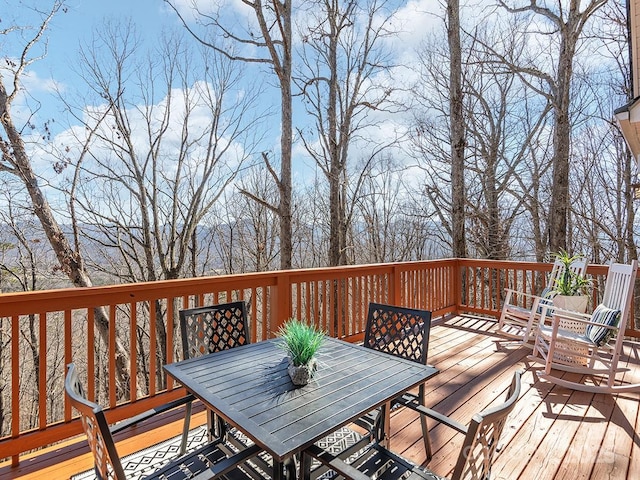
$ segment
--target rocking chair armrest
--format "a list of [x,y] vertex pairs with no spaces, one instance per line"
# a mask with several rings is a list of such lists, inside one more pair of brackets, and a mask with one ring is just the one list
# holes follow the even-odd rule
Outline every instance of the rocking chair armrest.
[[542,307],[549,311],[549,312],[552,317],[565,318],[570,320],[585,321],[591,318],[592,315],[589,313],[585,313],[562,309],[557,307],[553,305],[547,305]]
[[546,324],[545,319],[549,319],[553,325],[554,318],[558,319],[563,318],[568,320],[581,321],[579,322],[586,321],[591,318],[591,314],[567,310],[557,307],[550,303],[544,302],[539,304],[539,316],[540,318],[539,323],[542,325]]
[[555,330],[558,328],[559,324],[562,319],[569,320],[574,322],[585,323],[585,329],[592,315],[573,311],[564,310],[551,305],[541,305],[540,325],[545,325],[547,319],[549,320],[551,328]]
[[423,415],[433,419],[461,433],[466,434],[468,430],[468,427],[434,410],[426,407],[420,404],[415,396],[409,394],[405,394],[394,400],[394,404],[400,405],[411,409]]
[[511,302],[513,297],[524,299],[530,299],[531,305],[531,311],[537,311],[546,306],[548,307],[553,306],[550,299],[533,294],[521,292],[507,288],[504,289],[507,293],[504,301],[503,308],[507,308],[510,306],[516,306],[519,304]]
[[542,298],[541,296],[535,294],[523,292],[508,288],[504,289],[507,294],[507,298],[512,295],[520,296],[538,300]]
[[122,421],[110,427],[110,430],[113,435],[133,426],[152,417],[193,401],[197,399],[192,394],[188,394],[185,396],[180,398],[156,407],[154,407],[135,416]]
[[585,328],[589,326],[595,326],[613,330],[617,330],[622,327],[619,325],[615,326],[604,323],[592,321],[592,314],[564,310],[552,308],[550,310],[552,326],[556,323],[559,323],[563,319],[569,320],[573,322],[584,324]]

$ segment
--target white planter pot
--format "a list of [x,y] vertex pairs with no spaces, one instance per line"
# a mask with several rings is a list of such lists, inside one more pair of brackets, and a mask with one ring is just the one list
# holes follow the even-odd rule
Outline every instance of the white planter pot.
[[586,312],[587,307],[588,303],[589,297],[585,295],[568,296],[562,295],[556,295],[553,299],[553,304],[557,307],[566,310],[582,313]]

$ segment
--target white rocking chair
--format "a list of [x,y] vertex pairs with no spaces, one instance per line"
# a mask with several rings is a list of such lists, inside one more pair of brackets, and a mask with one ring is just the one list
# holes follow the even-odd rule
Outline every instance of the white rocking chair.
[[[544,305],[536,335],[533,353],[528,359],[545,364],[544,372],[537,372],[540,378],[571,389],[597,393],[616,393],[628,391],[640,391],[640,384],[616,383],[616,374],[622,370],[617,367],[622,350],[625,330],[631,309],[635,280],[637,272],[637,262],[635,259],[630,265],[620,264],[612,264],[609,268],[602,303],[595,308],[592,314],[582,314],[558,309]],[[559,377],[553,369],[585,375],[595,380],[593,384],[567,380]],[[547,308],[551,313],[551,317],[546,316]]]
[[[536,329],[542,310],[542,305],[552,305],[556,280],[564,274],[564,264],[556,258],[551,272],[547,280],[546,286],[539,296],[517,291],[509,288],[505,289],[506,295],[498,325],[497,332],[508,338],[518,340],[525,344],[534,338]],[[587,265],[586,259],[580,258],[571,262],[570,271],[576,275],[584,275]]]

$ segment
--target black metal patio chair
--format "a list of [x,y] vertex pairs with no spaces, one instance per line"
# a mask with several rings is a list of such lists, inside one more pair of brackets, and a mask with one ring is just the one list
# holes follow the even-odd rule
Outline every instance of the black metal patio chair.
[[[228,303],[184,309],[179,312],[183,355],[184,359],[195,358],[199,356],[249,344],[250,338],[246,309],[246,304],[243,300]],[[208,415],[208,426],[211,439],[225,437],[227,430],[227,424],[220,418],[209,410]],[[192,402],[186,404],[186,413],[183,434],[183,444],[186,444],[192,408]]]
[[[429,311],[371,302],[369,306],[363,346],[406,359],[426,365],[431,321],[431,311]],[[381,423],[378,410],[369,414],[357,423],[369,429],[375,439],[380,440],[385,432],[380,431]],[[421,414],[420,418],[427,455],[431,459],[431,450],[426,417]],[[418,388],[417,395],[407,393],[405,398],[413,400],[419,405],[425,406],[425,387],[423,383]],[[412,408],[413,402],[401,402],[405,406]],[[392,408],[398,404],[395,400],[392,404]]]
[[[440,414],[434,415],[434,411],[415,404],[417,410],[462,433],[465,437],[450,480],[459,480],[466,479],[485,480],[489,479],[491,468],[500,437],[509,414],[513,409],[520,394],[522,371],[516,371],[514,375],[504,403],[474,415],[468,427]],[[390,480],[410,478],[416,480],[448,480],[443,477],[402,457],[376,442],[372,442],[363,450],[354,454],[350,451],[346,454],[333,454],[317,445],[313,445],[303,452],[301,461],[303,478],[317,478],[316,471],[327,476],[327,467],[336,474],[333,479],[343,478],[357,480],[362,480],[375,478]],[[311,470],[312,459],[319,461],[326,469],[318,468]]]
[[[150,410],[127,420],[109,426],[103,410],[99,405],[87,399],[77,373],[75,364],[71,363],[68,367],[68,371],[65,382],[65,390],[70,403],[80,414],[82,425],[94,458],[94,469],[96,477],[100,480],[127,480],[128,478],[116,448],[113,436],[118,433],[158,414],[180,406],[185,403],[185,398],[166,404],[161,408]],[[255,445],[242,450],[237,453],[227,447],[221,439],[213,442],[208,442],[185,455],[181,455],[162,464],[158,469],[145,475],[143,479],[167,479],[176,480],[192,478],[199,473],[204,478],[227,478],[227,474],[234,478],[240,478],[245,475],[236,467],[258,454],[261,450]]]

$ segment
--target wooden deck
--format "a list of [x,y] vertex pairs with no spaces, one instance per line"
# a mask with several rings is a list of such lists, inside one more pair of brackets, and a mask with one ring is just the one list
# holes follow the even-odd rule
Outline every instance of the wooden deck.
[[[640,394],[605,395],[571,391],[537,380],[536,367],[525,361],[530,349],[503,340],[494,333],[495,321],[466,317],[455,317],[432,327],[429,350],[429,362],[437,366],[442,372],[427,385],[427,405],[466,424],[474,413],[502,400],[515,369],[526,368],[521,396],[509,419],[501,440],[503,445],[495,461],[492,473],[492,480],[541,479],[557,480],[564,479],[640,479],[640,403]],[[55,450],[24,459],[16,469],[0,465],[0,479],[63,479],[91,467],[91,458],[87,452],[86,443],[82,437],[78,442],[65,444]],[[391,448],[416,462],[424,463],[425,455],[418,418],[414,413],[401,409],[392,414],[391,429]],[[451,474],[463,437],[442,426],[429,424],[435,454],[428,466],[441,475]],[[128,438],[119,443],[121,454],[178,434],[182,424],[178,417],[163,425],[156,424],[142,436]],[[640,344],[629,343],[626,347],[624,360],[640,377]]]

